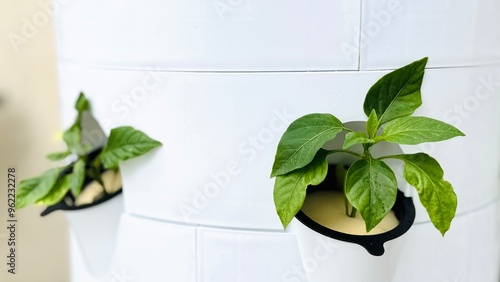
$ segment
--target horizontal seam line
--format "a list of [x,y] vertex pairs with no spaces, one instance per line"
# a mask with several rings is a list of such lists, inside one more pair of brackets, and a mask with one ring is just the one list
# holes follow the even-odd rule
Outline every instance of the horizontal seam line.
[[[342,72],[346,73],[371,72],[393,71],[398,68],[363,69],[352,69],[324,70],[247,70],[249,71],[241,70],[181,70],[169,69],[147,68],[130,68],[110,67],[95,65],[83,65],[83,66],[73,62],[59,62],[60,65],[70,65],[80,67],[81,69],[88,70],[121,71],[142,71],[172,73],[202,73],[211,74],[209,73],[218,74],[237,74],[282,73],[335,73]],[[455,66],[433,67],[426,67],[425,70],[435,70],[458,69],[476,68],[495,67],[500,67],[500,62],[492,64],[470,65]]]

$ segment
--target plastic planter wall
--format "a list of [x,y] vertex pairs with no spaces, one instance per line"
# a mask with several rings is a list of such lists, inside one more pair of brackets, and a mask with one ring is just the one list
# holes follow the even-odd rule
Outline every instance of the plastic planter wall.
[[[499,25],[500,5],[495,1],[471,1],[462,6],[432,1],[389,1],[372,3],[357,1],[322,1],[311,3],[300,1],[169,1],[140,3],[131,1],[92,3],[76,1],[62,5],[56,19],[62,116],[67,127],[73,118],[72,104],[80,91],[84,91],[92,102],[94,114],[106,132],[118,125],[132,125],[161,141],[164,146],[148,155],[128,162],[122,166],[125,212],[121,220],[114,260],[107,273],[98,277],[86,277],[84,265],[75,271],[87,279],[106,282],[122,270],[140,282],[176,277],[175,281],[331,281],[331,277],[314,278],[315,269],[306,263],[311,256],[299,251],[295,227],[284,232],[275,213],[272,197],[273,181],[269,177],[278,139],[292,120],[310,112],[330,112],[345,121],[366,120],[361,105],[368,88],[385,73],[425,56],[430,58],[422,90],[423,105],[417,112],[458,126],[468,136],[443,143],[401,148],[406,154],[417,150],[431,153],[442,165],[459,198],[457,216],[450,230],[444,238],[434,229],[411,187],[402,187],[408,195],[414,195],[417,212],[415,223],[391,254],[389,265],[398,264],[388,279],[394,281],[497,281],[499,265],[498,224],[500,153],[500,63],[500,34],[490,27]],[[333,252],[327,260],[316,260],[318,265],[333,265],[337,255]],[[166,267],[173,259],[184,267]],[[359,256],[368,255],[363,249]]]

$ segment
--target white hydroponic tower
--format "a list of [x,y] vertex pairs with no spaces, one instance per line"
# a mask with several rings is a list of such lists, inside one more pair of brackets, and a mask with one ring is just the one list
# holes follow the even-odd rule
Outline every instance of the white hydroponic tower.
[[[56,22],[61,108],[65,128],[74,118],[73,103],[81,90],[91,99],[94,114],[107,134],[115,126],[132,125],[163,143],[161,148],[121,166],[124,185],[123,198],[117,198],[114,212],[123,210],[119,219],[108,226],[118,228],[99,242],[99,263],[90,257],[97,251],[88,251],[80,241],[99,233],[72,236],[72,281],[130,281],[221,282],[333,281],[336,277],[317,277],[317,269],[335,264],[339,256],[357,256],[362,268],[340,269],[338,277],[344,277],[343,271],[370,271],[371,267],[386,269],[388,281],[498,281],[500,262],[499,202],[500,192],[500,36],[500,1],[477,0],[458,3],[447,1],[368,1],[354,0],[304,1],[224,0],[202,1],[151,0],[147,1],[107,0],[54,2],[58,7]],[[409,232],[397,240],[398,248],[382,258],[371,257],[365,252],[340,253],[334,242],[319,237],[316,253],[301,253],[293,225],[284,232],[275,211],[272,197],[273,181],[269,177],[279,138],[293,120],[305,114],[316,112],[331,112],[343,121],[366,120],[361,106],[368,88],[385,73],[426,56],[429,60],[422,88],[423,105],[416,113],[454,124],[468,136],[441,143],[401,148],[406,153],[421,151],[428,152],[441,162],[447,179],[454,185],[459,201],[457,215],[445,237],[435,230],[415,194],[417,218]]]

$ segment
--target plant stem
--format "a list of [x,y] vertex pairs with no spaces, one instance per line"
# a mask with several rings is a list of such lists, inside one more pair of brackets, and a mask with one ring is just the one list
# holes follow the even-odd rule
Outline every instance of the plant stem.
[[362,155],[352,151],[348,150],[345,150],[340,149],[336,150],[328,150],[328,151],[330,154],[335,153],[345,153],[353,155],[358,157],[360,158],[364,157]]
[[345,210],[345,214],[348,216],[350,216],[349,213],[350,215],[349,210],[349,203],[345,194],[343,194],[344,196]]
[[[353,218],[356,216],[357,210],[357,209],[352,206],[347,199],[346,195],[344,193],[345,210],[346,217],[347,216]],[[351,209],[349,212],[349,208]]]
[[357,209],[353,207],[352,206],[351,214],[350,212],[349,217],[354,218],[356,217]]
[[[394,158],[392,159],[397,159],[401,160],[400,156],[402,155],[385,155],[387,156],[382,156],[376,159],[380,160]],[[403,155],[405,155],[404,153]]]

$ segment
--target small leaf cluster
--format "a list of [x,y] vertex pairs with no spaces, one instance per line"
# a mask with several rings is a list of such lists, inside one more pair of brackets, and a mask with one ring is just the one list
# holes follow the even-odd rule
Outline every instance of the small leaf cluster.
[[[101,171],[112,169],[117,170],[122,161],[142,155],[156,147],[161,146],[161,143],[149,137],[144,133],[129,126],[123,126],[112,129],[104,147],[96,157],[90,158],[89,153],[93,148],[83,142],[82,133],[82,119],[85,112],[90,113],[90,104],[84,94],[80,93],[75,105],[77,116],[74,123],[63,133],[63,139],[67,147],[66,151],[48,154],[47,158],[53,161],[60,161],[71,155],[76,156],[76,161],[66,166],[53,168],[36,177],[23,180],[19,183],[19,187],[16,194],[16,208],[19,209],[32,204],[38,204],[50,206],[62,201],[69,192],[73,198],[79,197],[86,179],[97,180],[102,186]],[[69,168],[70,172],[66,173]]]
[[[274,200],[277,212],[285,228],[301,208],[306,196],[306,190],[309,185],[317,185],[325,179],[328,168],[326,157],[331,154],[345,153],[357,156],[359,159],[350,165],[345,178],[344,192],[349,203],[359,211],[365,222],[367,232],[373,228],[385,217],[395,204],[398,186],[395,174],[383,160],[394,159],[402,161],[404,165],[403,176],[408,183],[416,188],[421,202],[426,209],[433,224],[443,235],[450,227],[451,222],[455,215],[457,204],[457,198],[450,183],[443,179],[444,173],[438,162],[426,153],[390,155],[378,157],[371,156],[371,148],[379,142],[389,142],[398,144],[413,145],[425,142],[437,142],[464,135],[461,131],[451,125],[431,118],[412,115],[421,104],[421,89],[427,57],[385,75],[370,88],[365,98],[363,109],[367,117],[366,132],[355,131],[347,127],[336,117],[327,113],[317,113],[305,115],[292,122],[283,135],[279,143],[272,170],[271,177],[276,177],[274,189]],[[346,132],[342,150],[326,150],[322,148],[326,142],[336,138],[341,131]],[[355,144],[362,144],[363,154],[348,149]]]

